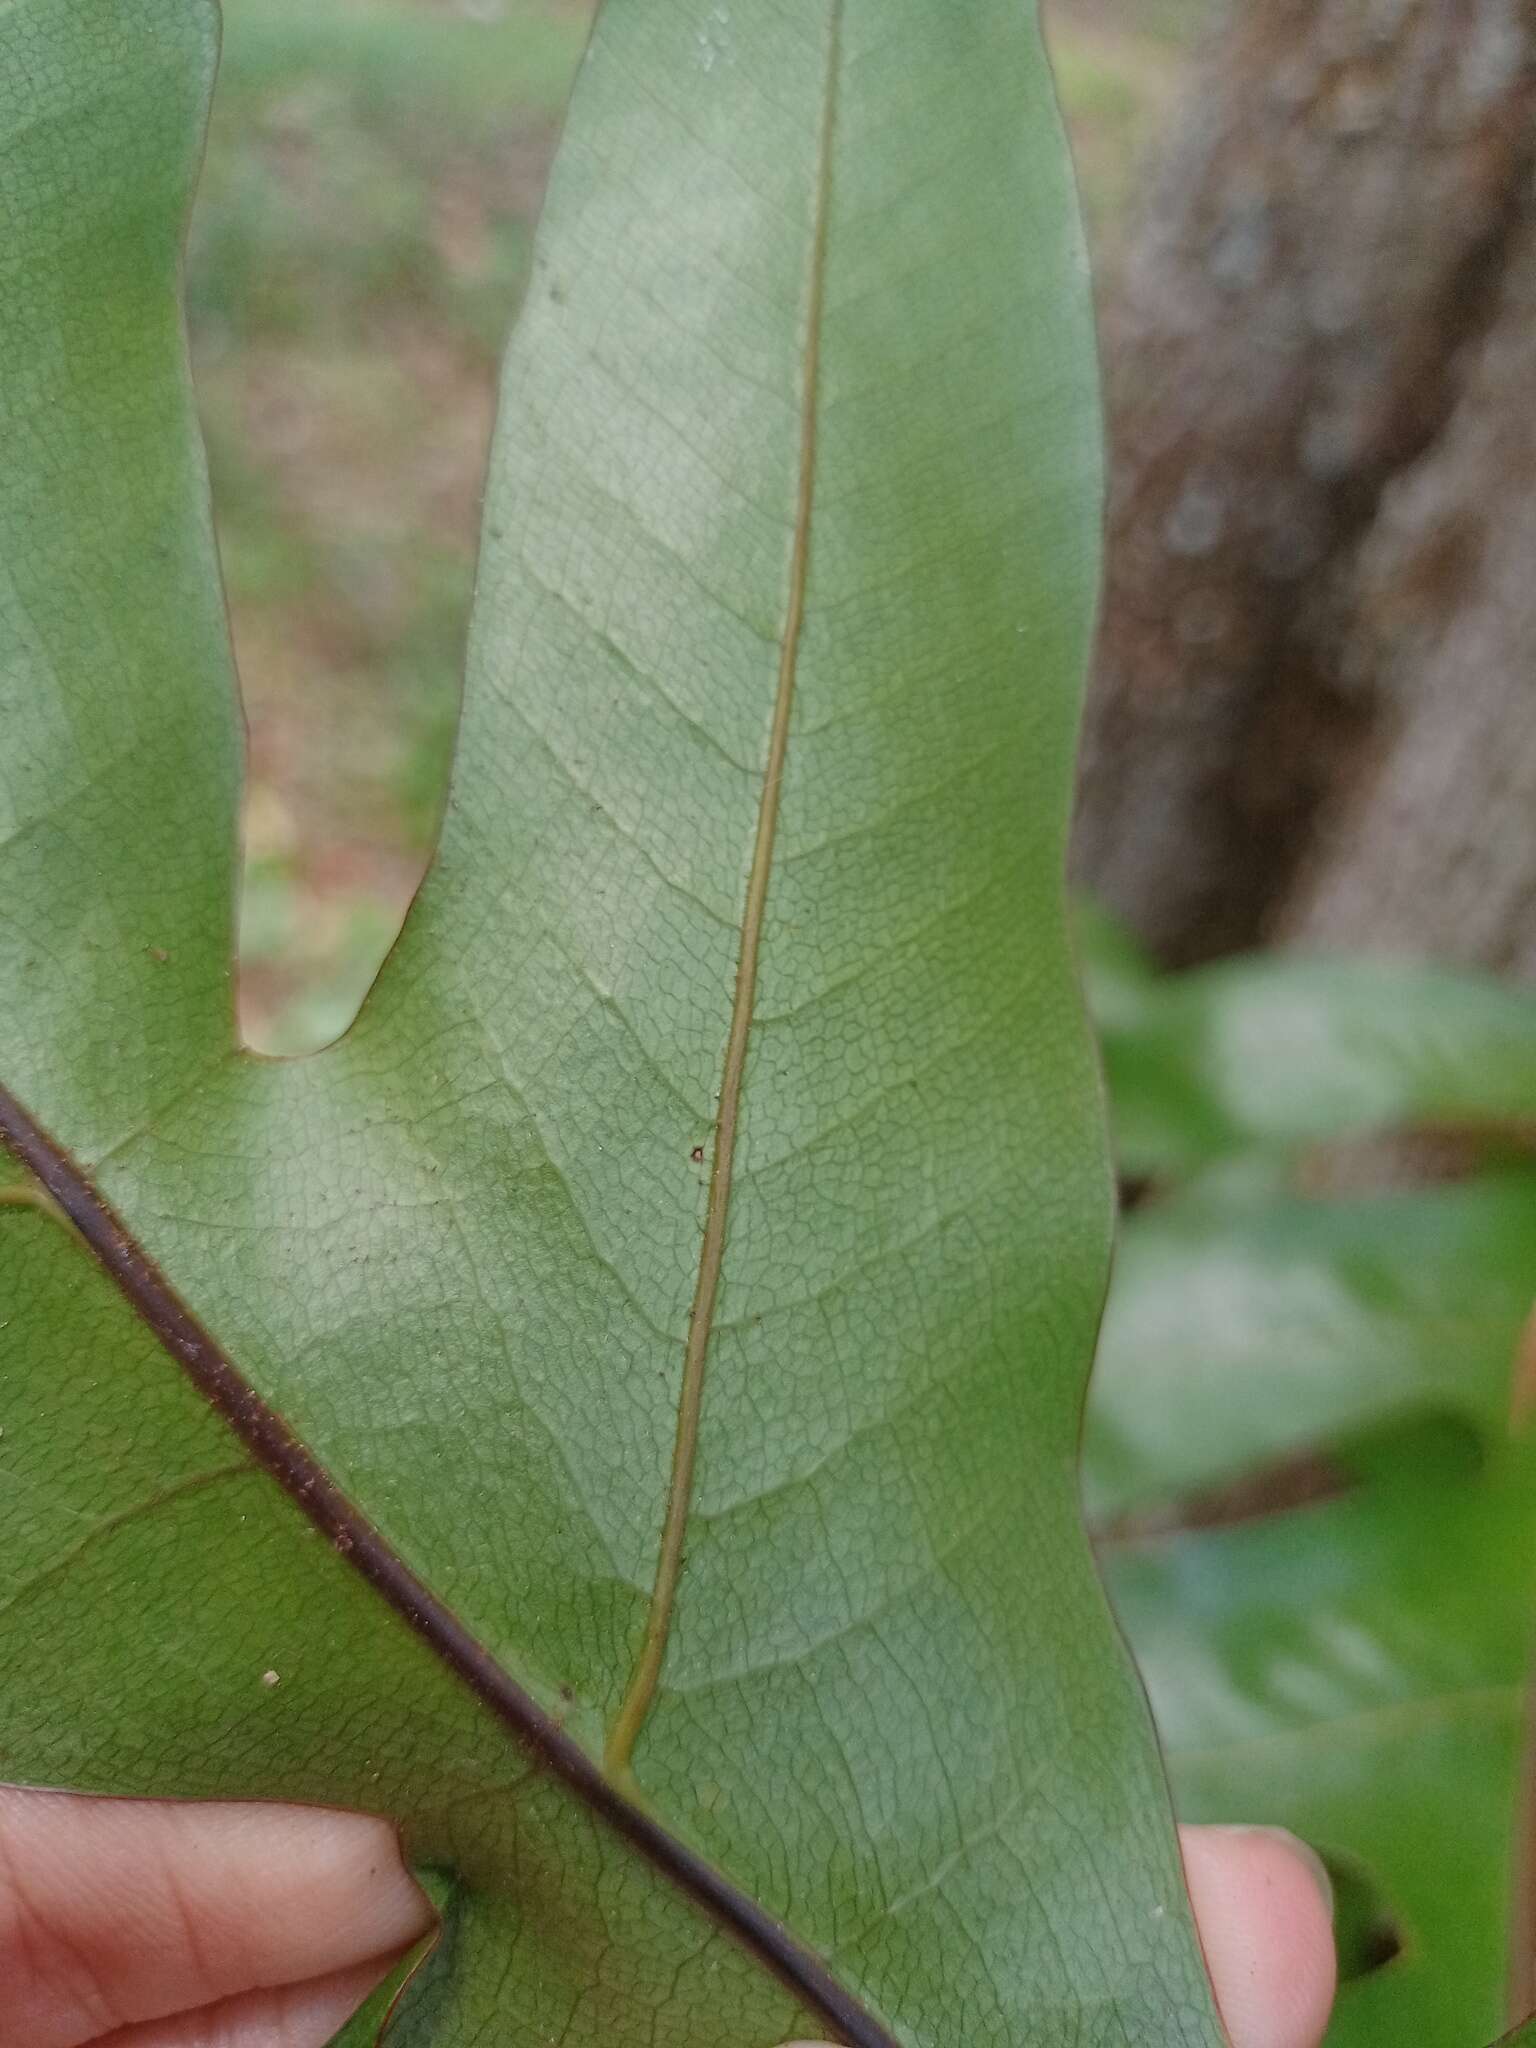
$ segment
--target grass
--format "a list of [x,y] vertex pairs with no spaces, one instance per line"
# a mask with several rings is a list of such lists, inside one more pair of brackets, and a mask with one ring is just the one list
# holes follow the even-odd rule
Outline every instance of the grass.
[[[224,65],[189,258],[189,313],[231,612],[251,737],[242,936],[242,1005],[246,1034],[268,1051],[308,1050],[344,1029],[392,937],[430,850],[451,750],[496,360],[523,283],[547,162],[587,30],[588,0],[227,0]],[[1214,0],[1050,0],[1051,36],[1094,235],[1106,247],[1119,231],[1141,154],[1172,102],[1191,41]]]

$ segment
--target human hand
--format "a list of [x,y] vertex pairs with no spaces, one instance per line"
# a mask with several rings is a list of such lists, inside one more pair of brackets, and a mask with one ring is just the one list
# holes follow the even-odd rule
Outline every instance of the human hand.
[[[0,1789],[0,2042],[16,2048],[324,2048],[394,1959],[428,1930],[431,1910],[403,1869],[392,1829],[362,1816],[260,1805],[182,1805],[103,1800]],[[1290,1840],[1262,1831],[1190,1829],[1183,1836],[1187,1877],[1216,1990],[1235,2048],[1318,2048],[1332,1998],[1334,1967],[1329,1911],[1311,1872]]]

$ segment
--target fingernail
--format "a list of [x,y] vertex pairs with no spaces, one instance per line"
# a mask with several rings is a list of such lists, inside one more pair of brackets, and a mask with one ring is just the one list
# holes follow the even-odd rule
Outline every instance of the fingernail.
[[1308,1843],[1287,1829],[1278,1826],[1250,1825],[1218,1825],[1213,1831],[1233,1836],[1269,1838],[1281,1844],[1304,1864],[1313,1877],[1331,1919],[1334,1913],[1335,1895],[1331,1876],[1321,1855]]

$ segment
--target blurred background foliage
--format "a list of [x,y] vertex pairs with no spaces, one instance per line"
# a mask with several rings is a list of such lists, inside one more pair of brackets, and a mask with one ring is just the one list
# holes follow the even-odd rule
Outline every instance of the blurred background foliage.
[[343,1029],[396,930],[431,844],[451,750],[497,358],[527,270],[531,234],[562,105],[584,43],[585,10],[528,0],[514,8],[318,0],[228,0],[220,87],[189,255],[189,312],[222,551],[250,735],[242,1000],[247,1033],[267,1051],[303,1051]]
[[1536,2008],[1530,1657],[1536,1596],[1536,1319],[1536,993],[1481,976],[1398,962],[1254,955],[1183,973],[1162,973],[1104,913],[1082,913],[1078,933],[1105,1054],[1127,1199],[1084,1439],[1084,1494],[1111,1593],[1148,1685],[1183,1818],[1286,1826],[1316,1846],[1333,1875],[1343,1981],[1328,2048],[1472,2048]]
[[[1508,387],[1525,372],[1500,333],[1525,216],[1500,185],[1530,170],[1536,11],[1527,1],[1049,0],[1049,25],[1100,271],[1118,452],[1104,657],[1091,716],[1078,867],[1100,909],[1080,909],[1080,942],[1106,1063],[1127,1206],[1085,1449],[1085,1488],[1112,1588],[1152,1689],[1182,1809],[1192,1817],[1288,1824],[1318,1843],[1333,1870],[1347,1979],[1331,2048],[1472,2048],[1536,2005],[1536,1830],[1527,1681],[1536,1562],[1536,1477],[1521,1438],[1536,1397],[1536,996],[1518,981],[1536,955],[1536,845],[1513,719],[1528,612],[1479,583],[1465,502],[1488,478],[1477,449],[1518,444]],[[525,276],[545,171],[587,26],[588,0],[226,0],[227,53],[188,269],[193,342],[251,743],[241,961],[244,1028],[267,1051],[302,1052],[344,1029],[393,936],[429,852],[450,757],[496,361]],[[1495,239],[1442,188],[1468,135]],[[1348,258],[1391,203],[1384,271]],[[1453,125],[1415,199],[1414,152],[1440,118]],[[1329,282],[1327,220],[1337,212],[1350,293]],[[1396,410],[1363,404],[1391,385],[1395,347],[1411,372]],[[1464,241],[1441,252],[1421,215],[1437,205]],[[1384,176],[1377,137],[1409,153]],[[1423,282],[1412,327],[1400,290]]]
[[[242,994],[247,1033],[267,1051],[303,1051],[343,1029],[393,935],[430,847],[451,747],[497,359],[523,284],[549,156],[591,15],[588,0],[225,0],[225,56],[189,261],[189,314],[251,744]],[[1055,0],[1054,46],[1095,236],[1113,240],[1144,148],[1169,110],[1210,0]]]

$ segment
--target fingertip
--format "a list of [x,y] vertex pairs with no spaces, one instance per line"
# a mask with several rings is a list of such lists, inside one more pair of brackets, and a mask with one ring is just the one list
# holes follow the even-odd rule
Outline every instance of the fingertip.
[[403,1866],[397,1835],[387,1823],[365,1815],[259,1804],[152,1803],[0,1788],[0,2039],[53,2048],[255,1993],[340,1975],[402,1951],[432,1926],[432,1909]]
[[1181,1831],[1186,1878],[1217,2001],[1235,2048],[1318,2048],[1326,2030],[1337,1985],[1331,1902],[1314,1856],[1295,1838],[1276,1828],[1190,1828]]

